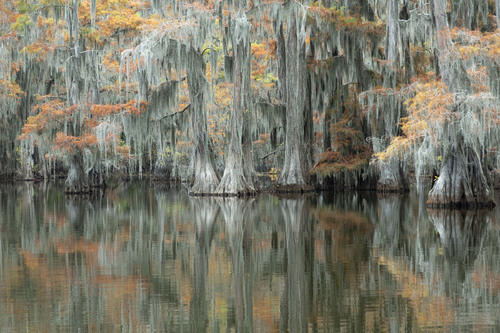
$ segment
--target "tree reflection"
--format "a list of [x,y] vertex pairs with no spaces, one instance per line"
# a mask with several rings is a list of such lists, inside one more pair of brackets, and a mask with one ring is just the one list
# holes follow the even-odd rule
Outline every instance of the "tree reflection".
[[443,279],[446,289],[448,295],[455,295],[461,292],[464,283],[468,283],[468,274],[474,266],[474,264],[479,255],[487,226],[489,222],[488,212],[483,210],[471,210],[467,211],[443,209],[441,210],[433,209],[429,209],[428,212],[430,220],[438,233],[442,247],[442,252],[446,260],[444,267],[445,278]]
[[208,322],[209,321],[208,314],[209,303],[207,299],[206,285],[206,281],[208,277],[208,259],[210,248],[214,235],[214,225],[219,209],[214,199],[199,197],[191,197],[191,205],[194,216],[195,224],[195,237],[193,267],[193,293],[190,302],[190,327],[192,332],[203,332],[207,330]]
[[313,242],[307,243],[311,240],[312,232],[308,211],[305,198],[298,199],[284,199],[280,200],[280,207],[284,218],[285,226],[287,258],[287,273],[284,291],[280,306],[280,331],[299,332],[306,332],[308,327],[308,312],[311,308],[310,304],[311,300],[311,279],[314,247]]
[[400,237],[404,237],[403,227],[401,221],[401,214],[402,198],[398,195],[382,195],[378,197],[378,208],[379,214],[377,227],[374,234],[374,246],[382,247],[387,251],[392,254],[397,252]]
[[[234,321],[237,332],[253,332],[253,261],[252,263],[253,220],[246,217],[247,211],[253,200],[238,198],[221,198],[217,200],[219,204],[225,220],[227,236],[229,237],[229,241],[231,252],[232,289],[234,297],[229,303],[234,302],[234,318],[228,318],[228,327]],[[228,310],[228,317],[231,315]]]
[[187,193],[132,183],[107,189],[102,195],[76,198],[67,196],[52,184],[27,184],[0,187],[0,331],[134,331],[243,332],[258,331],[307,332],[410,331],[457,330],[498,331],[500,325],[496,313],[500,305],[500,226],[487,214],[480,212],[428,211],[416,197],[380,196],[377,200],[364,195],[313,196],[304,198],[261,196],[251,201],[233,198],[188,198]]

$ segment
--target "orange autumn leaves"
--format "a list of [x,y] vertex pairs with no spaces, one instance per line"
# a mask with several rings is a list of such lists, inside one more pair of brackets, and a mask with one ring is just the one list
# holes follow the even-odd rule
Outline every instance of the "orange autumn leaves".
[[[376,159],[383,161],[390,157],[402,154],[413,149],[415,145],[419,145],[426,139],[437,147],[442,139],[442,134],[445,129],[456,124],[467,136],[471,130],[465,123],[473,123],[479,126],[473,129],[480,141],[481,133],[490,131],[500,124],[500,108],[492,102],[495,98],[490,90],[491,84],[491,70],[498,66],[498,62],[500,51],[500,37],[497,32],[484,32],[456,27],[446,32],[453,43],[447,60],[465,67],[466,76],[463,80],[468,80],[471,84],[471,90],[452,93],[448,86],[439,78],[433,78],[436,73],[430,72],[419,76],[409,88],[412,92],[412,97],[405,100],[407,116],[402,118],[399,124],[402,134],[392,139],[391,143],[386,150],[375,155]],[[467,111],[459,111],[459,105],[468,103]]]
[[[28,140],[32,139],[36,143],[41,139],[45,141],[50,140],[51,132],[56,132],[53,142],[55,151],[64,152],[71,152],[75,150],[88,149],[95,149],[99,143],[96,134],[97,128],[109,121],[115,116],[139,116],[147,109],[147,102],[139,102],[132,100],[127,103],[111,105],[92,105],[83,114],[83,118],[81,124],[81,135],[75,136],[70,135],[60,131],[71,122],[79,122],[76,118],[79,105],[67,106],[62,100],[45,100],[44,103],[36,105],[33,109],[36,115],[29,117],[18,140]],[[116,153],[129,156],[129,148],[120,142],[120,136],[121,128],[115,124],[112,131],[109,132],[105,139],[105,145],[112,145],[116,147]]]

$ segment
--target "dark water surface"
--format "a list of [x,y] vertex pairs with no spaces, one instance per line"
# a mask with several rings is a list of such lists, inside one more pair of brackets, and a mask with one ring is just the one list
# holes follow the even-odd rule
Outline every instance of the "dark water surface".
[[147,184],[125,184],[87,198],[67,198],[57,184],[0,185],[0,332],[253,332],[357,332],[500,331],[500,210],[459,212],[427,210],[416,196],[400,197],[378,197],[371,194],[316,195],[294,199],[263,195],[251,200],[231,199],[189,198],[185,191],[163,189]]

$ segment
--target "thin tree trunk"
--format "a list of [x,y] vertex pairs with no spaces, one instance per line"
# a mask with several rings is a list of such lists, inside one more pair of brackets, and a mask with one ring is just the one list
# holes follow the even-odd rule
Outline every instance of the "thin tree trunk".
[[[79,34],[78,0],[72,0],[72,19],[70,22],[70,29],[73,39],[73,48],[74,54],[71,56],[69,70],[70,81],[68,89],[68,99],[70,107],[71,106],[79,104],[80,87],[81,76],[80,78],[81,68],[80,43]],[[83,167],[83,153],[81,149],[77,148],[72,153],[71,151],[69,158],[70,167],[67,178],[65,182],[65,192],[73,194],[83,194],[91,192],[88,177],[88,176]],[[73,122],[74,136],[81,136],[81,128],[80,117],[77,115],[73,115]]]
[[287,95],[287,88],[286,81],[287,83],[286,66],[286,54],[285,41],[283,31],[283,23],[279,23],[279,25],[275,22],[275,32],[277,45],[276,54],[277,52],[278,74],[278,86],[282,103],[286,105]]
[[247,53],[243,55],[242,78],[242,83],[241,92],[243,95],[245,109],[243,113],[243,134],[242,141],[244,157],[243,158],[245,178],[250,186],[257,190],[257,173],[255,167],[253,158],[252,135],[250,125],[256,121],[252,119],[253,109],[251,93],[251,46],[249,45],[243,50]]
[[408,30],[407,26],[409,22],[410,17],[409,17],[407,0],[405,0],[399,14],[400,23],[400,30],[401,40],[403,48],[404,57],[404,61],[405,79],[404,77],[405,84],[410,84],[413,71],[411,65],[411,59],[410,44]]
[[398,11],[399,0],[388,0],[387,15],[386,38],[386,47],[387,53],[386,57],[391,63],[394,68],[398,67],[399,56],[398,47],[398,37],[399,31],[398,20],[399,16]]
[[496,12],[496,16],[497,30],[499,30],[500,28],[500,0],[496,0],[495,5]]
[[205,106],[204,92],[206,79],[204,75],[205,69],[205,65],[201,54],[192,49],[187,52],[190,59],[188,70],[188,87],[190,95],[192,112],[192,127],[194,147],[193,163],[194,167],[193,184],[190,190],[190,195],[207,195],[215,193],[219,180],[215,170],[209,148],[208,139],[207,120]]
[[[312,74],[306,71],[304,74],[305,78],[304,105],[304,142],[305,150],[304,169],[305,171],[309,170],[312,166],[314,162],[314,151],[313,147],[314,141],[314,134],[313,113],[312,98],[311,100],[312,92]],[[308,58],[312,61],[312,55]]]

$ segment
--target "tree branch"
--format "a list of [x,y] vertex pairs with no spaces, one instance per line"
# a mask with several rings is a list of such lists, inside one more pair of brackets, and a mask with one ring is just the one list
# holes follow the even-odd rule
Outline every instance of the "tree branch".
[[186,111],[190,108],[191,108],[191,104],[188,104],[185,108],[177,112],[175,112],[171,114],[166,115],[158,119],[153,119],[150,121],[156,121],[154,122],[160,121],[166,118],[175,116]]
[[283,149],[285,148],[281,147],[276,150],[265,155],[266,156],[261,157],[261,161],[262,160],[281,151],[285,150]]

